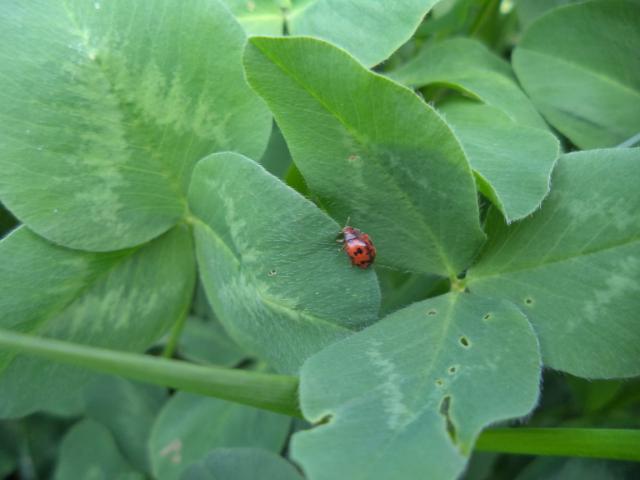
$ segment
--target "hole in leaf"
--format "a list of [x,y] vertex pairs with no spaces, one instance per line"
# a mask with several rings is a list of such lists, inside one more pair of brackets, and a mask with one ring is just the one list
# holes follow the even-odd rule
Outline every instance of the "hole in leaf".
[[454,365],[453,365],[448,368],[448,373],[452,375],[456,373],[458,370],[458,366]]
[[450,411],[452,400],[450,395],[447,395],[442,398],[442,400],[440,404],[439,413],[445,418],[446,422],[446,426],[447,432],[451,439],[454,444],[456,443],[456,429],[454,425],[450,415]]
[[432,310],[427,311],[427,315],[432,316],[437,314],[437,311],[434,309],[430,309]]
[[528,297],[524,299],[524,303],[527,305],[532,305],[534,302],[532,298]]
[[483,318],[485,320],[489,320],[491,317],[491,313],[488,313],[484,315]]
[[470,347],[470,343],[469,339],[465,336],[461,336],[459,340],[460,343],[463,347],[468,348]]
[[444,385],[444,381],[442,379],[438,379],[435,381],[435,385],[438,387],[442,387]]

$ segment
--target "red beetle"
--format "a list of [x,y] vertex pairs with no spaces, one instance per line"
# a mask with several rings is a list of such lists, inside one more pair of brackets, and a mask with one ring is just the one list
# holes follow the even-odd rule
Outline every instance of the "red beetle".
[[376,255],[376,249],[368,234],[364,233],[357,229],[350,226],[346,226],[341,230],[342,238],[337,241],[343,242],[343,248],[351,260],[352,264],[361,268],[366,269],[374,262]]

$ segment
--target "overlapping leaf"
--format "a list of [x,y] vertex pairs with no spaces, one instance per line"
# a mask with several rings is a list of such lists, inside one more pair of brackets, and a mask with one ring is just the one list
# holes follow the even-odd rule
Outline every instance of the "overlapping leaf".
[[249,35],[279,35],[283,33],[284,27],[284,9],[289,0],[222,0],[227,5],[238,21]]
[[525,311],[539,335],[544,362],[551,367],[589,378],[607,378],[640,375],[640,324],[638,314],[640,310],[640,196],[637,191],[640,174],[640,149],[612,149],[573,153],[561,157],[553,176],[551,193],[540,210],[531,217],[507,227],[496,212],[489,216],[488,225],[490,241],[478,263],[468,273],[468,286],[472,292],[509,299]]
[[[63,439],[59,458],[53,479],[58,480],[100,478],[107,478],[117,480],[141,480],[145,478],[143,474],[135,470],[123,457],[109,431],[103,425],[91,420],[84,420],[73,427]],[[95,476],[98,471],[100,476]]]
[[129,247],[151,239],[172,227],[185,212],[185,195],[194,162],[216,150],[235,150],[258,158],[266,146],[272,118],[260,99],[250,91],[243,79],[240,58],[245,35],[228,10],[216,0],[154,0],[133,4],[127,0],[4,2],[0,19],[0,56],[4,65],[0,72],[0,116],[4,123],[0,135],[0,199],[18,218],[42,236],[69,247],[100,251]]
[[153,422],[162,405],[168,399],[166,389],[154,386],[133,382],[119,378],[105,375],[96,377],[94,381],[84,390],[85,412],[87,417],[100,423],[108,429],[112,435],[119,450],[132,466],[141,472],[151,474],[151,465],[147,447],[147,443]]
[[202,280],[213,310],[232,338],[244,349],[264,359],[272,366],[282,372],[296,372],[306,358],[328,344],[349,334],[356,328],[372,322],[376,319],[379,306],[379,291],[374,272],[354,268],[335,241],[341,228],[317,207],[252,161],[237,154],[225,153],[205,158],[196,167],[189,194],[190,205],[193,213],[197,256]]
[[165,406],[158,417],[152,431],[149,446],[155,478],[161,480],[178,479],[187,466],[204,459],[211,450],[223,447],[256,447],[278,452],[282,447],[289,431],[290,418],[285,416],[264,411],[217,399],[182,393],[177,393]]
[[349,1],[335,0],[294,0],[292,7],[287,16],[288,31],[293,35],[309,35],[327,40],[345,49],[367,66],[373,66],[388,58],[396,49],[409,39],[427,13],[439,0],[399,0],[383,2],[372,2],[368,0],[353,0]]
[[178,350],[180,357],[196,363],[223,365],[231,367],[235,366],[248,356],[228,335],[217,319],[204,319],[196,317],[189,317],[180,335]]
[[[177,227],[146,245],[133,249],[110,253],[92,253],[70,250],[53,245],[22,226],[0,242],[0,306],[2,327],[75,342],[126,350],[143,350],[160,337],[185,311],[191,298],[195,274],[191,239],[186,227]],[[15,416],[22,415],[51,404],[55,405],[80,394],[79,388],[88,376],[86,371],[22,355],[16,356],[5,351],[0,353],[0,416]]]
[[453,479],[461,472],[479,431],[490,422],[527,414],[534,407],[538,394],[540,361],[535,334],[523,314],[512,303],[465,294],[449,294],[418,303],[392,314],[366,330],[328,347],[308,360],[301,371],[301,406],[307,420],[322,423],[309,431],[297,433],[293,436],[292,457],[301,464],[308,476],[316,480],[343,478],[355,479],[424,478]]
[[322,38],[345,49],[367,66],[373,66],[385,60],[397,49],[410,38],[428,11],[440,0],[404,0],[371,2],[367,0],[256,0],[252,1],[238,0],[224,0],[248,33],[252,35],[281,35],[285,30],[292,35],[305,35]]
[[435,43],[422,50],[415,58],[389,74],[391,78],[411,87],[421,87],[432,84],[439,84],[454,88],[489,105],[501,110],[517,123],[524,125],[546,129],[546,124],[525,94],[520,90],[509,64],[486,48],[481,42],[467,38],[455,38]]
[[514,5],[519,22],[523,28],[525,28],[536,19],[549,11],[555,8],[580,1],[581,0],[518,0]]
[[513,53],[513,65],[521,83],[539,110],[551,124],[570,139],[574,144],[583,149],[615,146],[640,132],[640,58],[640,29],[637,22],[640,17],[640,3],[628,0],[584,2],[553,10],[532,22]]
[[229,479],[238,480],[303,480],[303,478],[293,466],[280,457],[266,450],[254,448],[222,448],[214,450],[202,460],[194,464],[184,472],[180,480],[225,480]]
[[516,124],[505,114],[493,107],[469,101],[457,101],[444,104],[440,108],[460,140],[475,172],[479,190],[498,207],[508,222],[525,217],[537,209],[550,189],[551,172],[559,154],[559,142],[552,134],[544,130]]
[[477,202],[472,174],[461,147],[450,130],[437,113],[406,88],[369,71],[342,50],[322,41],[308,38],[271,38],[253,37],[247,46],[244,62],[249,83],[268,103],[287,141],[294,160],[312,191],[335,218],[347,220],[371,234],[378,247],[378,262],[403,270],[454,275],[466,267],[482,242],[483,235],[479,227]]

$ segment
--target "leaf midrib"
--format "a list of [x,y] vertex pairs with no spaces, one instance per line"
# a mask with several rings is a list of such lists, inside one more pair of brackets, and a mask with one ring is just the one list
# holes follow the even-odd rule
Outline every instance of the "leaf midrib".
[[[165,158],[161,156],[162,160],[156,163],[158,169],[155,173],[166,180],[170,190],[176,194],[175,200],[184,207],[187,205],[186,193],[181,185],[179,177],[172,174]],[[69,2],[65,0],[61,3],[72,28],[67,33],[78,38],[86,51],[90,50],[87,37],[81,33],[80,25],[74,13],[69,6]],[[115,96],[119,107],[118,109],[122,117],[126,117],[126,113],[122,109],[123,100],[119,96],[112,80],[101,67],[101,63],[93,63],[99,67],[95,70],[99,72],[103,77],[110,87],[110,91],[105,94]],[[127,160],[135,162],[130,155],[129,149],[131,145],[127,138]],[[148,144],[142,148],[150,148]],[[120,127],[124,127],[120,121]],[[184,168],[184,160],[183,162],[182,169]],[[191,139],[193,143],[193,134]],[[170,127],[166,126],[165,129]]]
[[[284,311],[289,319],[296,321],[298,317],[303,317],[307,319],[312,323],[330,327],[335,330],[340,330],[346,333],[352,332],[352,330],[340,324],[331,322],[331,321],[302,310],[297,310],[268,295],[253,282],[251,284],[261,301],[272,309],[276,309]],[[243,263],[233,250],[215,231],[211,226],[198,217],[193,216],[189,219],[200,227],[219,245],[223,245],[228,257],[232,258],[239,270]]]
[[[329,107],[312,89],[308,88],[304,82],[284,65],[253,41],[253,46],[257,48],[269,61],[281,70],[284,74],[290,78],[305,92],[311,97],[328,113],[339,121],[339,122],[352,137],[357,142],[364,148],[367,144],[354,127],[349,124],[340,114]],[[391,184],[399,191],[400,195],[408,204],[411,210],[415,212],[425,232],[430,238],[434,246],[440,260],[441,265],[449,275],[453,276],[458,273],[443,250],[440,242],[429,224],[425,222],[423,217],[419,212],[398,183],[395,176],[391,175],[388,177],[394,180]],[[467,163],[468,169],[473,181],[473,171],[466,157],[466,154],[461,144],[452,132],[451,133]],[[406,89],[412,96],[416,94],[382,75],[378,75],[373,72],[368,72],[384,81],[388,82],[392,85],[396,85],[402,89]],[[445,128],[450,128],[443,120]]]
[[[460,294],[448,293],[450,299],[449,306],[446,316],[441,328],[436,349],[426,369],[420,369],[420,375],[423,380],[417,388],[413,388],[415,393],[410,402],[416,402],[421,392],[426,391],[424,387],[426,386],[429,380],[429,376],[434,372],[439,356],[442,351],[444,345],[444,341],[450,328],[454,322],[456,304]],[[368,469],[362,473],[365,473],[359,480],[366,480],[369,476],[369,472],[374,468],[376,464],[386,453],[391,444],[406,430],[406,426],[395,431],[382,446],[378,449],[374,458],[370,461]],[[426,401],[424,405],[415,412],[407,426],[413,423],[419,419],[423,412],[433,406],[432,402]],[[451,438],[451,443],[459,452],[459,447]]]

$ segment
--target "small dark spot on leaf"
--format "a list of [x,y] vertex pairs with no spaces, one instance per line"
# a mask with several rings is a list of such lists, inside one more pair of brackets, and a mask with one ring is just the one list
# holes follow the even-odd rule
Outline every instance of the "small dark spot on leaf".
[[437,311],[434,309],[432,309],[427,311],[427,315],[432,316],[437,314]]
[[527,305],[532,305],[534,302],[532,298],[528,297],[524,299],[524,303]]
[[491,317],[491,313],[488,313],[484,315],[483,318],[485,320],[489,320]]
[[269,277],[273,277],[277,275],[277,271],[275,269],[271,269],[267,274]]
[[467,348],[470,346],[470,342],[468,338],[465,336],[461,336],[459,340],[460,344],[464,347]]
[[452,375],[456,373],[458,369],[459,368],[455,365],[453,365],[448,368],[448,373]]
[[355,154],[350,154],[348,158],[349,161],[352,162],[356,161],[360,159],[359,155]]
[[442,379],[438,379],[435,381],[435,385],[438,387],[442,387],[444,385],[444,381]]

